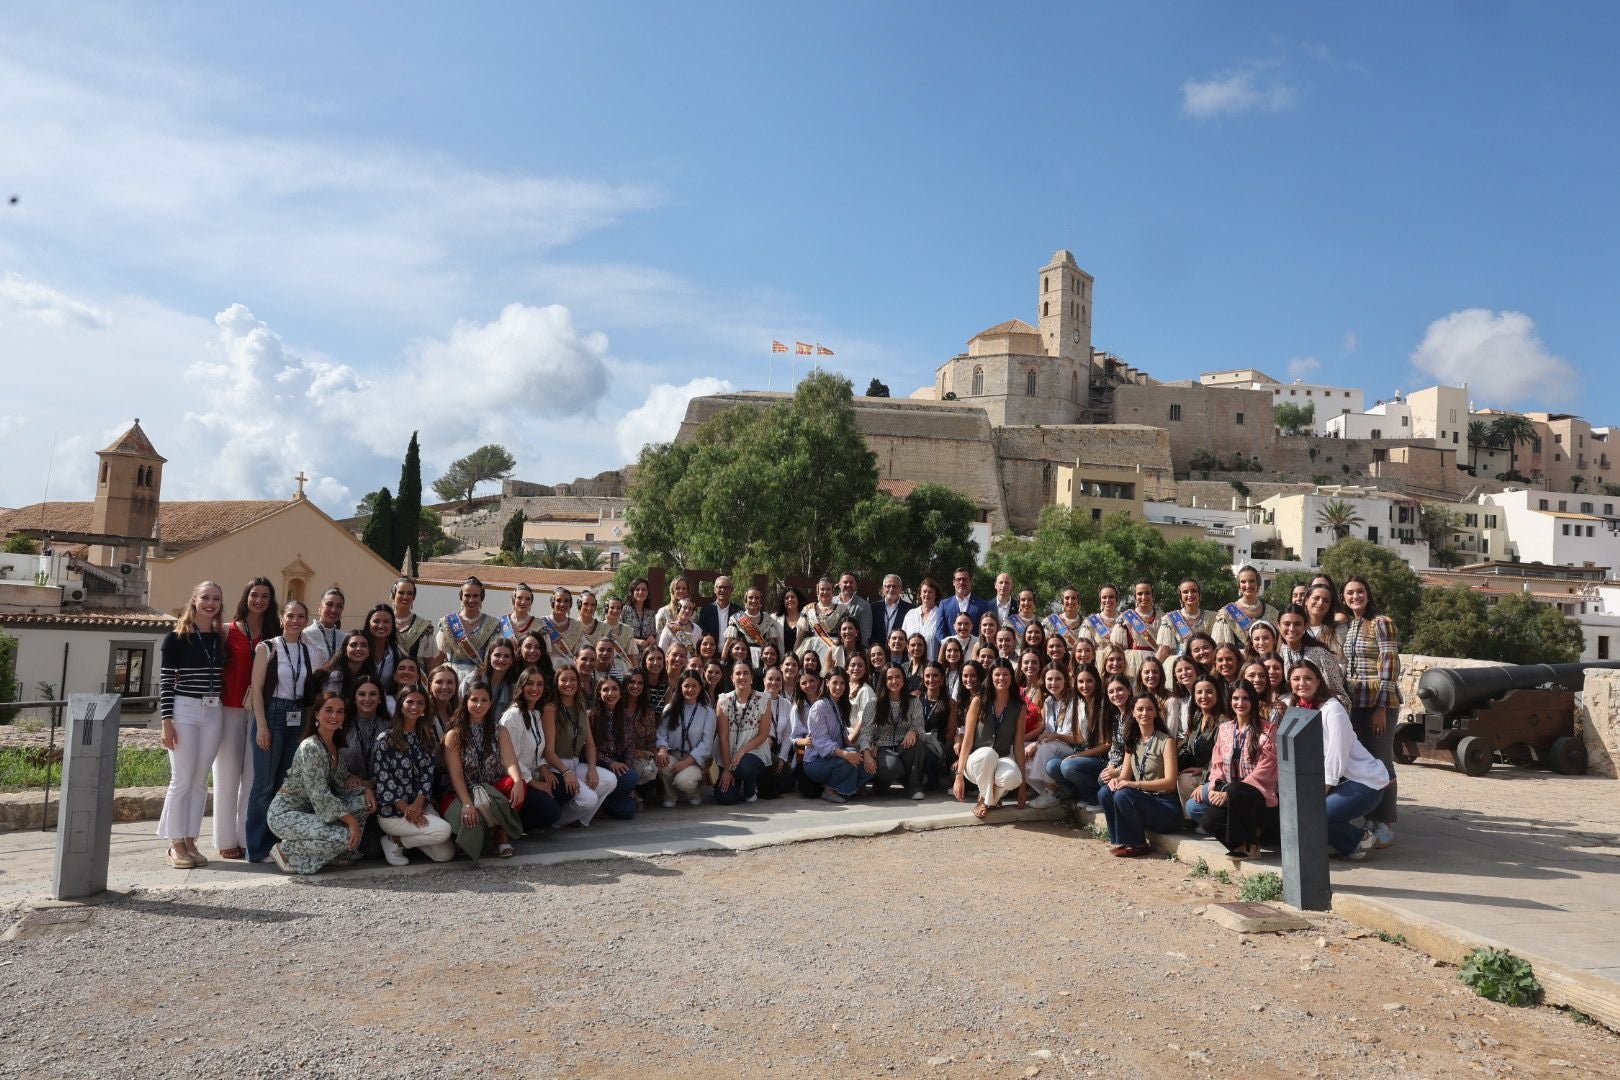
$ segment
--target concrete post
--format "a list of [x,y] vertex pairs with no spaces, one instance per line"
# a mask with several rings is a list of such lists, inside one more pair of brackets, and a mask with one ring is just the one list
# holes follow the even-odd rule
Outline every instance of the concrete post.
[[107,881],[121,702],[118,694],[69,694],[52,895],[59,900],[85,898],[106,890]]
[[1323,743],[1320,711],[1293,707],[1286,711],[1278,729],[1279,797],[1283,869],[1284,900],[1301,910],[1329,910],[1332,903],[1325,816]]

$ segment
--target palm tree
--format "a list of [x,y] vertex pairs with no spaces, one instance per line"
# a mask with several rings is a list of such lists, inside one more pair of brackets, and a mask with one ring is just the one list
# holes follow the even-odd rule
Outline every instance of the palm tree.
[[1491,434],[1498,440],[1499,445],[1507,447],[1510,452],[1510,473],[1516,473],[1516,450],[1519,443],[1532,441],[1535,437],[1535,425],[1526,417],[1519,414],[1503,413],[1491,421]]
[[574,567],[574,560],[567,541],[554,539],[543,539],[538,550],[533,553],[534,564],[540,568],[565,569]]
[[1489,445],[1490,433],[1490,426],[1486,421],[1476,419],[1470,421],[1467,428],[1467,437],[1471,455],[1471,467],[1477,471],[1478,450]]
[[1353,527],[1363,525],[1363,520],[1353,506],[1341,499],[1335,499],[1319,507],[1317,516],[1318,524],[1331,530],[1337,539],[1344,539]]
[[604,564],[604,558],[600,549],[591,545],[584,545],[573,558],[573,563],[578,569],[588,571],[598,571],[602,569]]

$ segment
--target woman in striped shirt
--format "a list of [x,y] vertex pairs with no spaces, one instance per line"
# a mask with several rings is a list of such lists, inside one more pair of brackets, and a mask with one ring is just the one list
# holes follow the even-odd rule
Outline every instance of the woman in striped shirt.
[[207,778],[222,736],[224,719],[222,699],[225,652],[219,619],[223,604],[222,590],[216,582],[204,581],[195,587],[173,631],[165,635],[160,646],[160,713],[162,720],[162,745],[169,755],[170,779],[156,833],[170,842],[167,855],[170,865],[183,870],[207,865],[207,860],[198,850],[196,841],[208,799]]

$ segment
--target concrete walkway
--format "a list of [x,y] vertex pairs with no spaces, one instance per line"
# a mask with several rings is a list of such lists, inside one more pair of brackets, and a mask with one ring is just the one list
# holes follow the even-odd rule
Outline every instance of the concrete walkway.
[[[1551,1003],[1576,1007],[1620,1031],[1620,782],[1592,777],[1573,778],[1499,766],[1485,777],[1471,778],[1442,767],[1416,765],[1403,768],[1398,843],[1361,863],[1333,862],[1334,911],[1355,922],[1404,937],[1413,947],[1452,963],[1478,944],[1502,946],[1531,961]],[[898,799],[860,800],[841,807],[791,796],[773,803],[651,810],[629,823],[600,820],[588,830],[568,829],[519,843],[518,865],[626,857],[640,858],[715,850],[733,851],[828,838],[977,825],[967,806],[937,796],[918,804]],[[224,889],[290,882],[272,866],[215,861],[202,870],[178,871],[166,867],[152,821],[115,825],[110,882],[116,889]],[[49,894],[55,833],[0,833],[0,911]],[[1234,865],[1215,842],[1185,835],[1156,838],[1160,847],[1190,864],[1198,858],[1237,874],[1280,868],[1275,857]],[[465,861],[438,868],[416,857],[408,869],[368,863],[336,873],[361,877],[465,871]],[[994,811],[991,822],[1062,820],[1062,811]],[[213,851],[206,821],[201,848]]]

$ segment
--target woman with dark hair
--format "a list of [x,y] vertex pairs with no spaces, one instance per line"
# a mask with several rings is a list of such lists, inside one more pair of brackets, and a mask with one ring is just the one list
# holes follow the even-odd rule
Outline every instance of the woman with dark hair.
[[969,708],[987,686],[986,668],[977,661],[967,661],[961,667],[958,684],[954,692],[949,693],[952,703],[950,730],[951,736],[949,761],[954,772],[961,753],[962,737]]
[[776,799],[794,789],[798,750],[793,740],[794,716],[794,700],[786,692],[785,674],[780,666],[766,668],[763,677],[764,706],[771,729],[772,761],[770,768],[758,781],[758,793],[761,798]]
[[1119,857],[1138,857],[1152,853],[1145,834],[1149,831],[1166,833],[1178,830],[1182,822],[1182,808],[1176,794],[1177,740],[1163,728],[1158,700],[1149,694],[1139,694],[1130,702],[1130,722],[1124,732],[1122,761],[1119,771],[1098,793],[1109,831],[1112,854]]
[[561,775],[550,767],[546,758],[546,742],[543,713],[550,686],[547,674],[537,666],[527,666],[518,676],[514,701],[501,717],[500,723],[509,738],[522,782],[527,788],[517,809],[525,831],[538,833],[555,826],[569,797]]
[[[388,700],[392,703],[397,703],[399,696],[409,687],[423,684],[420,666],[416,659],[407,654],[401,656],[396,664],[392,678],[386,685]],[[390,713],[394,713],[395,709],[391,704]]]
[[[823,681],[818,672],[806,668],[800,675],[800,687],[808,707],[803,710],[803,727],[795,726],[795,737],[804,748],[803,773],[808,782],[821,787],[820,797],[829,803],[842,804],[856,794],[873,775],[863,754],[847,744],[845,737],[847,718],[847,696],[843,708],[829,695],[823,697]],[[843,672],[833,672],[837,678],[844,679]]]
[[509,735],[494,716],[488,685],[476,680],[467,687],[444,741],[444,758],[452,790],[441,799],[441,812],[454,831],[456,845],[476,863],[482,856],[487,840],[492,840],[500,857],[507,858],[515,854],[510,840],[525,835],[519,815],[527,792]]
[[1258,695],[1248,683],[1240,681],[1233,687],[1227,702],[1228,716],[1222,723],[1214,746],[1208,780],[1187,800],[1187,815],[1197,820],[1206,833],[1223,841],[1231,858],[1244,859],[1258,857],[1262,836],[1276,834],[1278,822],[1277,761],[1275,726],[1266,722]]
[[428,694],[420,685],[412,685],[401,691],[390,730],[379,735],[371,750],[371,773],[375,781],[374,793],[383,854],[390,866],[407,865],[406,849],[419,849],[436,863],[451,860],[455,851],[450,824],[439,815],[432,795],[440,745],[427,718]]
[[1057,805],[1059,797],[1056,791],[1057,782],[1053,777],[1054,767],[1077,750],[1083,737],[1080,704],[1068,672],[1049,664],[1041,673],[1040,727],[1034,741],[1025,750],[1026,767],[1025,782],[1039,794],[1028,803],[1033,808],[1043,808]]
[[1391,779],[1387,769],[1358,742],[1346,708],[1327,693],[1321,671],[1311,659],[1301,659],[1289,668],[1289,681],[1292,705],[1320,711],[1322,724],[1327,831],[1330,847],[1341,856],[1359,862],[1377,843],[1375,834],[1357,823],[1378,806]]
[[479,668],[474,675],[464,680],[464,686],[474,679],[482,680],[489,686],[493,701],[492,708],[497,716],[502,715],[513,700],[518,671],[516,651],[512,640],[502,637],[496,637],[489,643]]
[[702,803],[701,787],[711,756],[716,727],[716,713],[703,701],[704,683],[698,672],[689,670],[680,674],[676,694],[666,701],[659,730],[655,763],[663,789],[663,804],[665,808],[675,807],[677,797],[684,797],[694,806]]
[[214,842],[221,859],[239,860],[245,857],[245,820],[253,782],[253,730],[257,727],[246,699],[251,683],[255,652],[261,643],[281,635],[274,586],[268,579],[261,577],[251,580],[241,594],[233,621],[227,626],[224,639],[223,720],[220,743],[213,762]]
[[1098,777],[1100,783],[1105,784],[1118,776],[1123,763],[1125,735],[1134,721],[1130,713],[1130,703],[1136,692],[1131,682],[1123,676],[1110,675],[1103,678],[1104,720],[1108,729],[1112,732],[1107,762]]
[[638,804],[652,793],[652,786],[657,782],[657,768],[654,760],[657,749],[659,710],[654,706],[648,693],[646,672],[635,668],[625,677],[622,704],[631,741],[631,763],[635,774],[626,778],[629,786],[637,792]]
[[344,746],[346,710],[343,698],[329,692],[317,696],[304,723],[304,736],[293,757],[292,764],[268,812],[268,826],[280,840],[270,849],[270,856],[283,872],[310,875],[333,863],[345,864],[357,854],[367,816],[375,811],[375,801],[370,788],[352,786],[340,752]]
[[454,666],[462,677],[476,670],[490,641],[500,633],[497,621],[482,610],[485,597],[485,588],[478,578],[469,575],[459,589],[460,609],[447,615],[439,621],[436,637],[436,652],[446,662]]
[[520,635],[516,643],[516,667],[520,669],[532,666],[540,668],[545,675],[549,686],[554,678],[554,666],[551,659],[547,636],[538,630],[530,630]]
[[156,834],[169,841],[168,862],[180,870],[208,865],[196,844],[208,797],[207,778],[223,734],[223,671],[226,661],[220,617],[223,605],[222,591],[216,582],[204,581],[195,586],[173,630],[165,635],[160,646],[159,707],[161,719],[161,742],[169,757],[170,780]]
[[857,748],[872,751],[867,763],[874,764],[873,794],[885,794],[897,783],[903,783],[906,797],[915,800],[923,799],[922,784],[925,767],[924,719],[921,704],[907,689],[905,670],[895,663],[882,669],[882,693],[877,696],[869,723],[864,725]]
[[1076,701],[1079,737],[1072,751],[1048,764],[1047,775],[1053,782],[1056,790],[1088,805],[1096,804],[1101,774],[1107,763],[1116,723],[1111,721],[1108,704],[1103,692],[1101,679],[1094,667],[1088,665],[1080,669],[1074,680],[1074,697]]
[[1186,714],[1183,729],[1171,733],[1178,743],[1178,767],[1175,779],[1178,806],[1186,802],[1203,783],[1208,770],[1221,723],[1230,718],[1226,712],[1224,687],[1219,677],[1212,674],[1201,674],[1194,684],[1191,694],[1191,707]]
[[[348,715],[343,733],[342,755],[344,768],[349,773],[349,786],[360,786],[375,791],[375,777],[372,771],[371,753],[378,736],[391,730],[392,724],[383,685],[375,675],[363,674],[357,678],[347,703]],[[381,828],[376,818],[367,819],[358,852],[360,858],[373,858],[383,853]]]
[[1345,687],[1343,667],[1337,655],[1312,636],[1308,630],[1309,615],[1302,606],[1290,605],[1279,615],[1279,630],[1281,637],[1277,653],[1286,671],[1291,671],[1300,660],[1311,660],[1322,678],[1325,693],[1333,697],[1348,711],[1349,697]]
[[654,713],[661,713],[671,688],[670,675],[666,668],[666,653],[655,642],[644,648],[641,661],[646,681],[647,700]]
[[1275,651],[1280,641],[1280,635],[1274,620],[1258,620],[1249,626],[1248,643],[1244,654],[1246,660],[1253,661]]
[[922,779],[923,787],[931,791],[942,783],[946,760],[955,761],[954,751],[947,758],[947,749],[953,747],[952,739],[954,732],[954,702],[946,690],[945,672],[943,666],[936,661],[927,663],[923,668],[919,688],[914,695],[920,710],[923,724],[923,732],[920,742],[923,747]]
[[395,580],[390,592],[395,622],[395,639],[404,653],[416,659],[422,672],[428,672],[436,665],[437,653],[433,622],[414,613],[414,604],[417,594],[417,585],[411,577],[403,576]]
[[1383,764],[1390,778],[1379,805],[1367,817],[1380,849],[1393,844],[1396,818],[1397,780],[1393,759],[1394,722],[1402,699],[1398,684],[1400,671],[1399,640],[1394,622],[1378,610],[1369,582],[1358,574],[1347,579],[1343,589],[1344,606],[1350,614],[1343,633],[1347,689],[1350,699],[1350,716],[1357,738],[1366,749]]
[[954,635],[944,640],[940,647],[937,660],[941,665],[945,680],[947,692],[954,697],[960,689],[962,669],[968,661],[960,642]]
[[720,771],[714,790],[716,802],[722,805],[757,801],[759,779],[772,764],[771,749],[772,720],[765,697],[754,690],[752,669],[748,659],[737,659],[732,666],[732,689],[718,697],[715,759]]
[[1016,672],[1010,662],[999,658],[991,668],[989,686],[968,705],[953,793],[959,802],[965,799],[965,783],[970,782],[978,789],[978,800],[972,812],[983,820],[992,808],[999,805],[1005,794],[1017,789],[1020,810],[1027,804],[1023,783],[1025,701],[1016,688]]
[[577,821],[587,828],[604,802],[617,787],[617,777],[610,771],[596,768],[598,752],[590,719],[591,698],[587,697],[577,667],[565,667],[556,672],[553,690],[543,709],[546,760],[553,769],[561,773],[570,802],[557,795],[563,809],[558,825],[566,825]]
[[797,653],[799,625],[802,616],[806,598],[796,587],[784,585],[779,594],[776,614],[780,622],[782,637],[782,649],[784,657]]
[[398,643],[394,610],[389,604],[377,604],[368,613],[363,625],[369,645],[369,654],[377,677],[384,687],[391,681],[396,663],[405,653]]
[[1215,650],[1213,662],[1213,672],[1221,681],[1225,690],[1238,681],[1243,661],[1241,650],[1237,646],[1230,644],[1218,644]]
[[361,675],[376,676],[376,670],[370,658],[370,641],[364,629],[357,629],[346,633],[339,648],[326,662],[316,669],[315,675],[326,692],[335,693],[346,700],[352,696],[353,688]]
[[859,622],[852,616],[846,615],[838,621],[835,630],[837,644],[830,649],[829,658],[832,666],[847,668],[850,660],[857,655],[865,656],[861,640]]
[[1318,641],[1343,664],[1345,659],[1344,646],[1340,638],[1341,628],[1337,616],[1338,598],[1330,584],[1319,583],[1309,586],[1304,606],[1308,617],[1307,633]]
[[919,604],[907,612],[902,622],[902,627],[909,639],[919,634],[926,641],[927,659],[932,660],[937,658],[942,640],[951,634],[951,628],[945,626],[940,605],[941,591],[937,582],[931,577],[924,577],[919,584],[917,593]]
[[1274,620],[1278,611],[1262,599],[1261,592],[1261,580],[1259,572],[1252,566],[1243,565],[1236,574],[1238,598],[1222,607],[1216,614],[1212,635],[1218,644],[1233,644],[1241,650],[1248,648],[1250,631],[1257,622]]
[[1240,681],[1252,691],[1255,697],[1255,708],[1263,723],[1273,723],[1279,720],[1281,713],[1276,707],[1276,696],[1271,685],[1269,675],[1263,662],[1257,660],[1246,663],[1241,671]]
[[624,606],[623,619],[636,641],[638,652],[642,653],[656,644],[659,630],[656,617],[657,611],[650,601],[650,584],[646,578],[639,577],[631,582],[628,592],[629,600]]
[[305,603],[290,599],[283,608],[280,636],[261,642],[255,650],[250,688],[245,699],[254,717],[253,775],[243,834],[248,861],[260,862],[269,857],[273,839],[266,823],[269,807],[292,761],[303,725],[307,701],[321,684],[313,671],[314,656],[301,634],[310,617]]
[[615,677],[605,675],[597,686],[595,706],[591,718],[597,750],[596,764],[599,772],[610,773],[614,778],[613,791],[602,800],[602,810],[612,818],[626,820],[633,818],[638,810],[637,789],[639,778],[636,762],[641,751],[632,717],[625,707],[623,684]]

